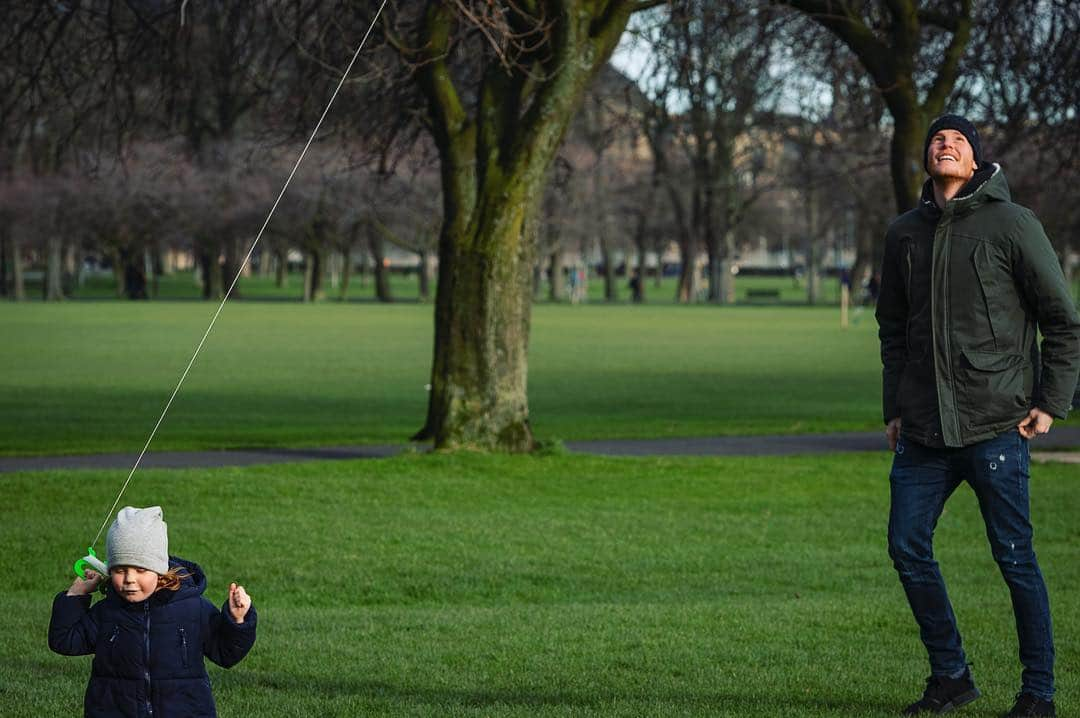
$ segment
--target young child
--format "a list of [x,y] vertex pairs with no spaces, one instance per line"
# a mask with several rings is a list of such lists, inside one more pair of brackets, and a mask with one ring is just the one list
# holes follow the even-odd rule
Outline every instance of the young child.
[[110,575],[105,597],[92,606],[90,596],[104,578],[88,571],[86,580],[77,579],[67,591],[54,599],[48,637],[51,650],[62,655],[94,654],[91,676],[83,701],[86,717],[214,717],[216,713],[203,655],[226,669],[243,659],[255,642],[256,613],[243,587],[230,583],[228,600],[221,612],[203,596],[207,578],[196,564],[168,555],[167,527],[160,507],[140,508],[124,507],[107,533],[107,563]]

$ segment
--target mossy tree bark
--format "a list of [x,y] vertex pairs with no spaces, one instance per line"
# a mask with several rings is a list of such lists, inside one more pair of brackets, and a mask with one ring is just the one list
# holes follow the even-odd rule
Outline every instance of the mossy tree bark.
[[[506,3],[504,15],[512,33],[535,33],[539,24],[545,24],[543,40],[526,47],[507,48],[503,62],[488,58],[476,87],[462,93],[447,60],[458,17],[449,3],[429,1],[420,44],[423,61],[417,77],[428,103],[430,124],[440,158],[444,216],[439,239],[439,273],[436,294],[434,355],[427,421],[414,439],[432,439],[439,449],[467,448],[521,452],[534,448],[527,399],[527,352],[532,300],[532,272],[536,259],[537,221],[548,169],[589,82],[611,54],[632,12],[658,3],[579,1]],[[467,103],[462,96],[475,96],[475,103]]]
[[[894,121],[894,131],[890,148],[890,167],[897,210],[902,213],[916,206],[925,174],[922,153],[926,130],[931,120],[941,114],[956,82],[960,62],[968,46],[973,22],[972,0],[954,0],[934,9],[921,7],[919,0],[893,0],[883,3],[884,28],[872,27],[862,13],[864,3],[847,0],[782,0],[787,4],[805,13],[816,22],[832,32],[850,48],[873,79]],[[932,83],[922,99],[915,78],[922,33],[924,26],[932,26],[951,34],[940,57]]]

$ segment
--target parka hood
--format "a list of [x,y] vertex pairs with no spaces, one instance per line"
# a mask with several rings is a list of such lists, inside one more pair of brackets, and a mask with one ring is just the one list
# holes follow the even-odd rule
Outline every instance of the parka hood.
[[[1001,166],[997,163],[989,163],[976,170],[972,177],[946,205],[955,214],[968,211],[978,205],[988,201],[1011,201],[1011,194]],[[943,209],[937,206],[934,194],[933,180],[929,177],[923,186],[919,207],[921,211],[927,214],[935,221],[942,213]]]
[[165,594],[161,598],[169,600],[177,600],[183,598],[202,596],[207,586],[207,579],[199,564],[170,555],[169,560],[170,569],[177,568],[188,575],[182,579],[180,588],[176,591],[158,591],[154,595]]

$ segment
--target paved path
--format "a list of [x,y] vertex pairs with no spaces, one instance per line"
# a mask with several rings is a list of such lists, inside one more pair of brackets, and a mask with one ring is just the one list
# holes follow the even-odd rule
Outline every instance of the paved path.
[[[883,432],[800,435],[684,438],[635,440],[602,440],[567,442],[566,447],[570,452],[614,456],[772,456],[840,452],[881,451],[886,447]],[[373,445],[300,449],[256,449],[177,452],[149,452],[141,463],[141,468],[190,468],[302,462],[300,461],[390,457],[409,449],[410,445]],[[28,457],[0,457],[0,472],[64,469],[130,469],[138,454],[106,454]],[[1056,450],[1032,452],[1035,460],[1060,460],[1080,464],[1079,454],[1059,452],[1070,449],[1080,452],[1080,427],[1059,427],[1032,443],[1032,448]]]

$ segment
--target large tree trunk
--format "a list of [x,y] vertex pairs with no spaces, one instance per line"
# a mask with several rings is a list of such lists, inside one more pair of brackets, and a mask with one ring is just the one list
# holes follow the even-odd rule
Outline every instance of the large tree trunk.
[[436,350],[428,425],[418,438],[434,438],[437,447],[530,451],[533,447],[527,400],[527,350],[532,304],[531,297],[534,242],[532,236],[538,205],[528,194],[540,195],[543,188],[522,180],[503,197],[484,195],[491,206],[477,209],[482,220],[465,226],[449,220],[441,244],[436,306],[437,319]]
[[[547,173],[571,118],[581,104],[585,88],[611,54],[633,10],[645,6],[634,3],[570,3],[554,11],[544,32],[546,48],[513,54],[544,58],[545,67],[508,69],[491,59],[474,94],[478,101],[464,103],[446,61],[454,28],[453,5],[432,0],[427,6],[424,55],[417,78],[428,101],[433,136],[439,152],[444,212],[440,234],[434,353],[427,420],[416,438],[433,438],[437,448],[478,448],[519,452],[533,449],[526,390],[528,337],[531,315],[532,271],[536,258],[537,220]],[[520,18],[520,10],[506,10],[511,21]]]
[[894,114],[894,133],[890,143],[890,170],[898,213],[903,213],[916,207],[926,173],[921,155],[928,123],[920,110],[912,108],[902,115]]

